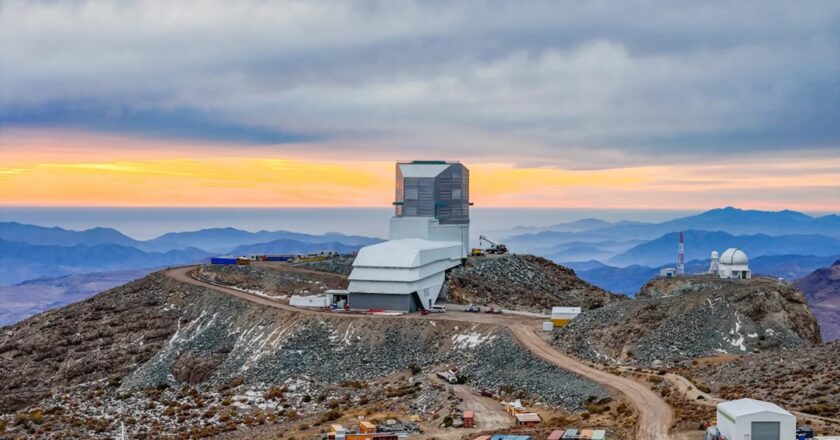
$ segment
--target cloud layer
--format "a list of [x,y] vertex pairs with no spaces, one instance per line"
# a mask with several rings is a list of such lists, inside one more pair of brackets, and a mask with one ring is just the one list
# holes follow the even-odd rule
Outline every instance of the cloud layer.
[[174,2],[153,0],[129,2],[52,2],[6,1],[0,4],[0,116],[3,128],[45,126],[279,146],[305,140],[313,151],[345,151],[364,158],[436,156],[577,168],[612,167],[803,150],[836,155],[840,140],[840,5],[836,2],[630,2],[619,5],[613,2],[304,2],[222,1]]

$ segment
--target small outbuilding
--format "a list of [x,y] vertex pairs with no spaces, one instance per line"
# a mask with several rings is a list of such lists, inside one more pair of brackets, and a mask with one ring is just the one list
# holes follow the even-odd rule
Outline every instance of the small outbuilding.
[[676,268],[671,267],[667,267],[660,269],[659,277],[671,278],[675,276],[676,276]]
[[555,327],[562,327],[568,324],[572,320],[582,313],[582,307],[552,307],[551,314],[551,321]]
[[751,399],[741,399],[717,404],[717,428],[726,439],[737,440],[781,440],[794,439],[796,434],[796,418],[792,414],[775,404],[768,402]]
[[541,417],[536,413],[518,413],[514,415],[516,421],[516,425],[521,426],[532,426],[541,423]]

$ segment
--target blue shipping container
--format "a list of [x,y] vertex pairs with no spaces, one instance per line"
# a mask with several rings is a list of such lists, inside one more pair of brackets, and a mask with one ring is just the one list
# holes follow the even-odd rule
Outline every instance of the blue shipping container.
[[235,265],[237,261],[237,259],[233,257],[212,257],[211,260],[211,264],[220,264]]

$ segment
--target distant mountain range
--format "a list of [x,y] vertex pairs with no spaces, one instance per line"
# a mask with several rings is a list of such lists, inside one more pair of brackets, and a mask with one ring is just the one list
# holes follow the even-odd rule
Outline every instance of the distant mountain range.
[[[762,234],[736,236],[720,231],[713,232],[693,230],[688,230],[684,232],[685,242],[685,260],[708,259],[711,251],[716,250],[721,253],[726,249],[732,247],[742,248],[750,257],[793,254],[798,255],[835,255],[840,249],[840,239],[821,235],[791,235],[773,236]],[[677,252],[678,232],[673,232],[634,247],[629,250],[607,260],[607,263],[614,266],[643,265],[655,267],[665,264],[674,264]]]
[[[562,263],[562,265],[573,268],[581,279],[615,293],[623,293],[632,297],[648,281],[659,274],[660,268],[674,265],[670,264],[655,267],[638,265],[633,265],[625,267],[618,267],[606,265],[597,261]],[[816,269],[830,265],[834,261],[840,258],[840,252],[830,256],[798,255],[785,255],[763,256],[750,259],[750,266],[754,274],[783,278],[787,280],[793,280],[809,274]],[[686,273],[701,273],[706,271],[710,264],[709,259],[703,260],[693,260],[686,263]]]
[[11,324],[45,311],[88,298],[98,293],[147,275],[151,270],[138,269],[109,272],[101,272],[71,275],[54,278],[41,278],[10,286],[0,286],[0,326]]
[[791,235],[821,235],[840,239],[840,216],[834,215],[815,217],[789,210],[773,212],[767,211],[743,210],[731,207],[719,209],[713,209],[697,215],[685,217],[659,223],[625,222],[611,223],[590,219],[548,227],[540,231],[525,233],[515,229],[501,235],[506,236],[505,243],[515,252],[532,253],[549,256],[551,249],[562,243],[575,242],[587,242],[595,244],[607,241],[652,240],[674,232],[691,230],[715,232],[719,231],[734,235],[748,235],[763,234],[772,236]]
[[345,253],[352,252],[365,245],[376,243],[381,239],[332,233],[320,235],[306,234],[279,230],[251,232],[230,228],[215,228],[196,231],[168,233],[151,240],[136,240],[110,228],[95,228],[82,231],[76,231],[55,227],[50,228],[13,222],[0,222],[0,285],[10,285],[37,278],[96,272],[132,269],[151,269],[204,261],[212,255],[225,254],[243,255],[255,253],[308,253],[329,250]]
[[130,269],[145,269],[190,263],[200,261],[210,256],[207,252],[193,248],[163,252],[146,252],[133,247],[114,244],[99,244],[92,246],[77,244],[72,246],[40,245],[11,241],[0,240],[0,285],[10,285],[37,278],[62,275]]
[[353,236],[336,233],[329,233],[321,235],[307,234],[280,230],[251,232],[232,228],[214,228],[185,232],[172,232],[150,240],[136,240],[110,228],[96,228],[80,231],[69,230],[57,227],[45,227],[12,222],[0,222],[0,240],[14,241],[38,245],[71,246],[81,244],[89,246],[104,244],[113,244],[132,247],[149,252],[162,252],[192,248],[200,249],[209,253],[227,253],[238,246],[281,240],[293,240],[304,243],[338,242],[351,246],[363,246],[381,241],[380,239],[360,236]]

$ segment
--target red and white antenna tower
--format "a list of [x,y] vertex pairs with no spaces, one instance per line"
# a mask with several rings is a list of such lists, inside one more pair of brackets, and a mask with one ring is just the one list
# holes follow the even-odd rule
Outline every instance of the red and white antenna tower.
[[685,273],[685,269],[684,256],[685,258],[684,249],[684,235],[682,231],[680,231],[679,234],[678,252],[677,261],[677,267],[676,272],[678,275],[682,275]]

